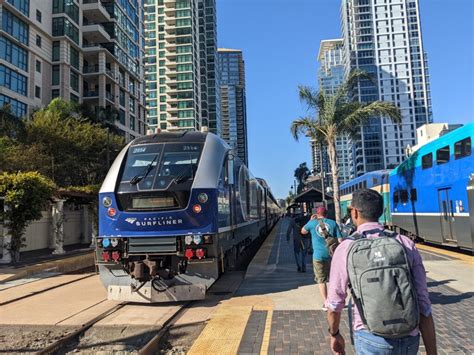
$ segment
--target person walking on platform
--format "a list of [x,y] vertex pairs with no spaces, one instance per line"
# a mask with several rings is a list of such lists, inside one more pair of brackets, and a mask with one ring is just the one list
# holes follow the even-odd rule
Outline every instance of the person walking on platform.
[[291,234],[293,238],[293,246],[294,254],[298,272],[306,272],[306,258],[308,251],[310,239],[307,237],[302,236],[300,232],[301,230],[301,226],[304,225],[305,217],[301,216],[299,217],[295,216],[289,218],[289,223],[287,233],[287,242],[289,243],[290,238]]
[[310,221],[301,229],[301,234],[305,235],[311,232],[313,252],[313,267],[315,276],[315,280],[318,285],[321,295],[324,301],[322,308],[323,310],[327,310],[326,306],[327,294],[327,283],[329,280],[329,276],[331,260],[330,254],[326,242],[325,234],[328,234],[333,237],[338,239],[343,238],[335,221],[327,218],[327,208],[320,206],[313,210],[313,214]]
[[420,255],[413,242],[408,237],[386,230],[378,221],[383,212],[383,198],[378,192],[368,189],[361,189],[353,193],[350,210],[352,220],[357,228],[356,232],[340,244],[334,253],[330,275],[327,305],[329,309],[328,319],[331,349],[336,354],[345,354],[345,341],[339,331],[341,313],[344,307],[348,288],[350,288],[352,299],[349,314],[352,319],[351,327],[356,354],[417,354],[420,340],[420,331],[428,355],[437,354],[435,330],[423,263]]

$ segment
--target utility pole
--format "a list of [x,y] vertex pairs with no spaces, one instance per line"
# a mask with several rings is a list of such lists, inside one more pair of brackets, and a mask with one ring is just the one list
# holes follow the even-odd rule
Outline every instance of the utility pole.
[[322,193],[322,198],[323,206],[326,207],[327,207],[327,205],[325,193],[326,190],[325,185],[325,173],[323,170],[323,154],[322,149],[323,151],[323,146],[322,142],[319,143],[320,149],[319,148],[320,167],[320,174]]

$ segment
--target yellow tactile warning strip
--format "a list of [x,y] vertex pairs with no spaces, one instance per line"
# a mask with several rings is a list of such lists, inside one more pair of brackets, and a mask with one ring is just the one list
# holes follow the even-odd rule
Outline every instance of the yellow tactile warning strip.
[[421,250],[432,253],[436,254],[443,255],[457,259],[469,264],[469,265],[474,267],[474,257],[464,254],[451,251],[430,246],[422,244],[416,244],[416,247]]
[[266,320],[264,333],[263,336],[263,340],[260,353],[262,355],[267,355],[268,353],[269,345],[270,341],[271,327],[272,322],[273,312],[271,309],[270,311],[268,311]]
[[[263,296],[247,296],[233,298],[223,302],[194,343],[188,353],[190,355],[219,354],[237,354],[239,346],[249,319],[252,310],[263,310],[270,311],[273,307],[273,301],[267,297]],[[264,332],[267,333],[267,324]]]

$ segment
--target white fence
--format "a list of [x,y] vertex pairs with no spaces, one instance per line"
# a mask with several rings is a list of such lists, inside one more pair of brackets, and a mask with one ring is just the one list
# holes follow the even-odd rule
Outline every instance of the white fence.
[[[63,225],[64,231],[63,246],[67,246],[79,244],[90,244],[92,239],[92,226],[93,220],[92,215],[89,211],[87,205],[79,205],[72,203],[65,203],[63,210]],[[33,222],[27,227],[25,235],[24,247],[21,248],[21,252],[26,252],[56,248],[55,231],[53,221],[52,208],[43,212],[43,217],[39,220]],[[0,260],[2,255],[2,247],[3,243],[2,236],[4,235],[3,224],[0,223]]]

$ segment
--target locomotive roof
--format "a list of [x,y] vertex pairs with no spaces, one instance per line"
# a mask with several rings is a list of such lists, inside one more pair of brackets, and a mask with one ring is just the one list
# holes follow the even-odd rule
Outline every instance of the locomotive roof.
[[190,143],[205,142],[207,135],[207,133],[204,133],[192,131],[183,131],[181,132],[163,132],[151,135],[147,135],[136,139],[131,143],[132,146],[137,145],[143,144],[158,143],[169,143],[178,141],[184,143]]

